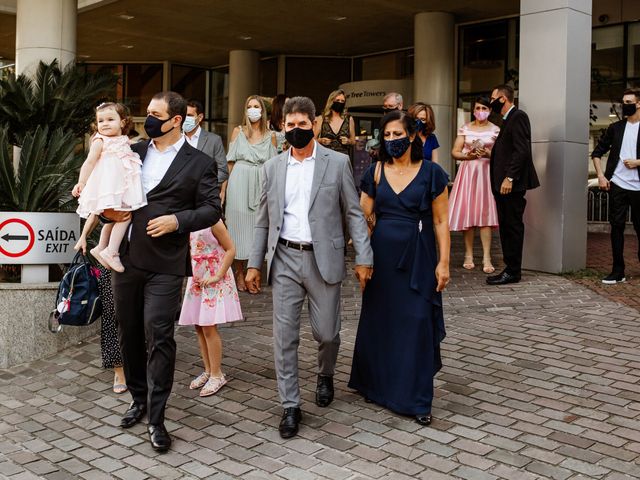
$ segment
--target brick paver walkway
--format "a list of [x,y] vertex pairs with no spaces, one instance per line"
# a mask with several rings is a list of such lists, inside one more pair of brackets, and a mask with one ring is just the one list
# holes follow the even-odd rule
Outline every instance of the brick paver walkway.
[[600,280],[611,272],[612,263],[611,254],[610,237],[608,233],[589,233],[587,245],[587,272],[580,272],[578,276],[572,278],[577,282],[584,285],[602,295],[615,301],[628,305],[640,310],[640,263],[637,256],[638,248],[638,242],[635,234],[625,235],[625,252],[626,276],[627,282],[616,285],[603,285]]
[[248,321],[221,329],[225,344],[224,370],[231,380],[216,396],[200,400],[188,387],[189,379],[200,371],[196,338],[191,328],[179,328],[177,338],[179,351],[174,391],[169,403],[167,427],[176,439],[171,453],[158,456],[148,445],[143,424],[125,432],[116,426],[129,398],[111,393],[112,374],[99,369],[99,345],[98,340],[72,348],[54,357],[0,373],[0,477],[13,479],[191,478],[304,479],[500,479],[640,479],[640,313],[562,277],[526,272],[521,283],[503,287],[487,287],[480,269],[468,273],[457,266],[462,259],[454,255],[453,279],[444,300],[448,335],[443,345],[444,368],[438,376],[433,425],[428,428],[364,401],[346,387],[360,302],[355,283],[349,278],[343,293],[344,318],[343,339],[336,382],[336,400],[329,408],[321,409],[313,403],[315,383],[315,349],[308,324],[303,329],[300,351],[304,417],[299,436],[286,442],[276,432],[281,410],[278,405],[272,360],[269,295],[241,297]]

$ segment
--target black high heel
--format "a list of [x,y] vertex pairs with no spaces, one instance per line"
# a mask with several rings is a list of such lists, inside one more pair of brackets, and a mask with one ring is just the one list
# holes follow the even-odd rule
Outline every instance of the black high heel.
[[426,426],[430,425],[432,421],[432,416],[429,412],[429,414],[419,414],[415,416],[416,422],[421,425]]

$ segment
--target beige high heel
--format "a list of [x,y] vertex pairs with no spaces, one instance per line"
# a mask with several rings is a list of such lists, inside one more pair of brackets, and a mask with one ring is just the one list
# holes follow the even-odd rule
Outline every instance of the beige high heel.
[[468,269],[466,270],[471,270],[475,268],[475,265],[473,261],[473,257],[471,256],[465,256],[464,259],[463,268]]

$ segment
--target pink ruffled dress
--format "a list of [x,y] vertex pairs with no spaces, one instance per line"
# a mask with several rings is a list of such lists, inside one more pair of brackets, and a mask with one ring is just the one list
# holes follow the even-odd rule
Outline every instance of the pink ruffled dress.
[[[498,218],[495,202],[491,188],[490,169],[490,158],[480,158],[478,159],[461,161],[450,195],[449,206],[449,223],[451,231],[462,231],[476,227],[498,227]],[[476,148],[484,148],[491,151],[499,132],[499,127],[491,124],[491,128],[483,131],[473,130],[474,122],[462,126],[458,131],[458,135],[463,135],[465,139],[462,152],[467,153]]]
[[221,267],[225,253],[212,232],[210,227],[190,234],[190,245],[193,276],[189,277],[179,320],[179,325],[187,325],[210,326],[236,321],[243,319],[240,303],[234,277],[230,269],[228,269],[223,279],[215,284],[204,287],[199,286],[198,281],[208,276],[212,277]]
[[127,135],[109,137],[96,133],[91,140],[101,139],[103,143],[102,152],[80,196],[77,212],[81,217],[86,218],[91,214],[99,214],[108,209],[113,209],[121,211],[132,211],[147,205],[141,177],[141,161],[138,155],[131,150]]

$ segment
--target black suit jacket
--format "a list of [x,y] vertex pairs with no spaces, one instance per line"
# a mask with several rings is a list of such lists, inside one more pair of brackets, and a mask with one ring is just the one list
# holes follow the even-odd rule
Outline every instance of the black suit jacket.
[[490,165],[492,190],[496,194],[500,192],[501,185],[506,177],[513,178],[512,191],[523,191],[540,186],[533,162],[531,148],[531,129],[528,117],[525,112],[514,107],[508,115],[502,126],[491,153]]
[[[593,151],[591,157],[594,158],[600,158],[608,152],[609,154],[605,170],[605,177],[610,180],[614,173],[617,165],[620,160],[620,152],[627,120],[625,119],[610,124],[605,133],[600,139],[596,147]],[[636,159],[640,159],[640,134],[636,141]],[[640,167],[637,171],[640,179]]]
[[[151,272],[181,276],[191,275],[191,268],[189,246],[189,233],[212,226],[221,218],[221,207],[217,177],[217,167],[210,157],[191,146],[185,141],[160,183],[147,194],[147,205],[133,212],[131,234],[129,242],[126,236],[122,248],[129,253],[129,261],[134,267]],[[146,230],[149,220],[166,214],[176,214],[180,228],[176,231],[156,238],[147,235]],[[149,141],[142,141],[132,146],[132,150],[139,154],[144,163]]]

